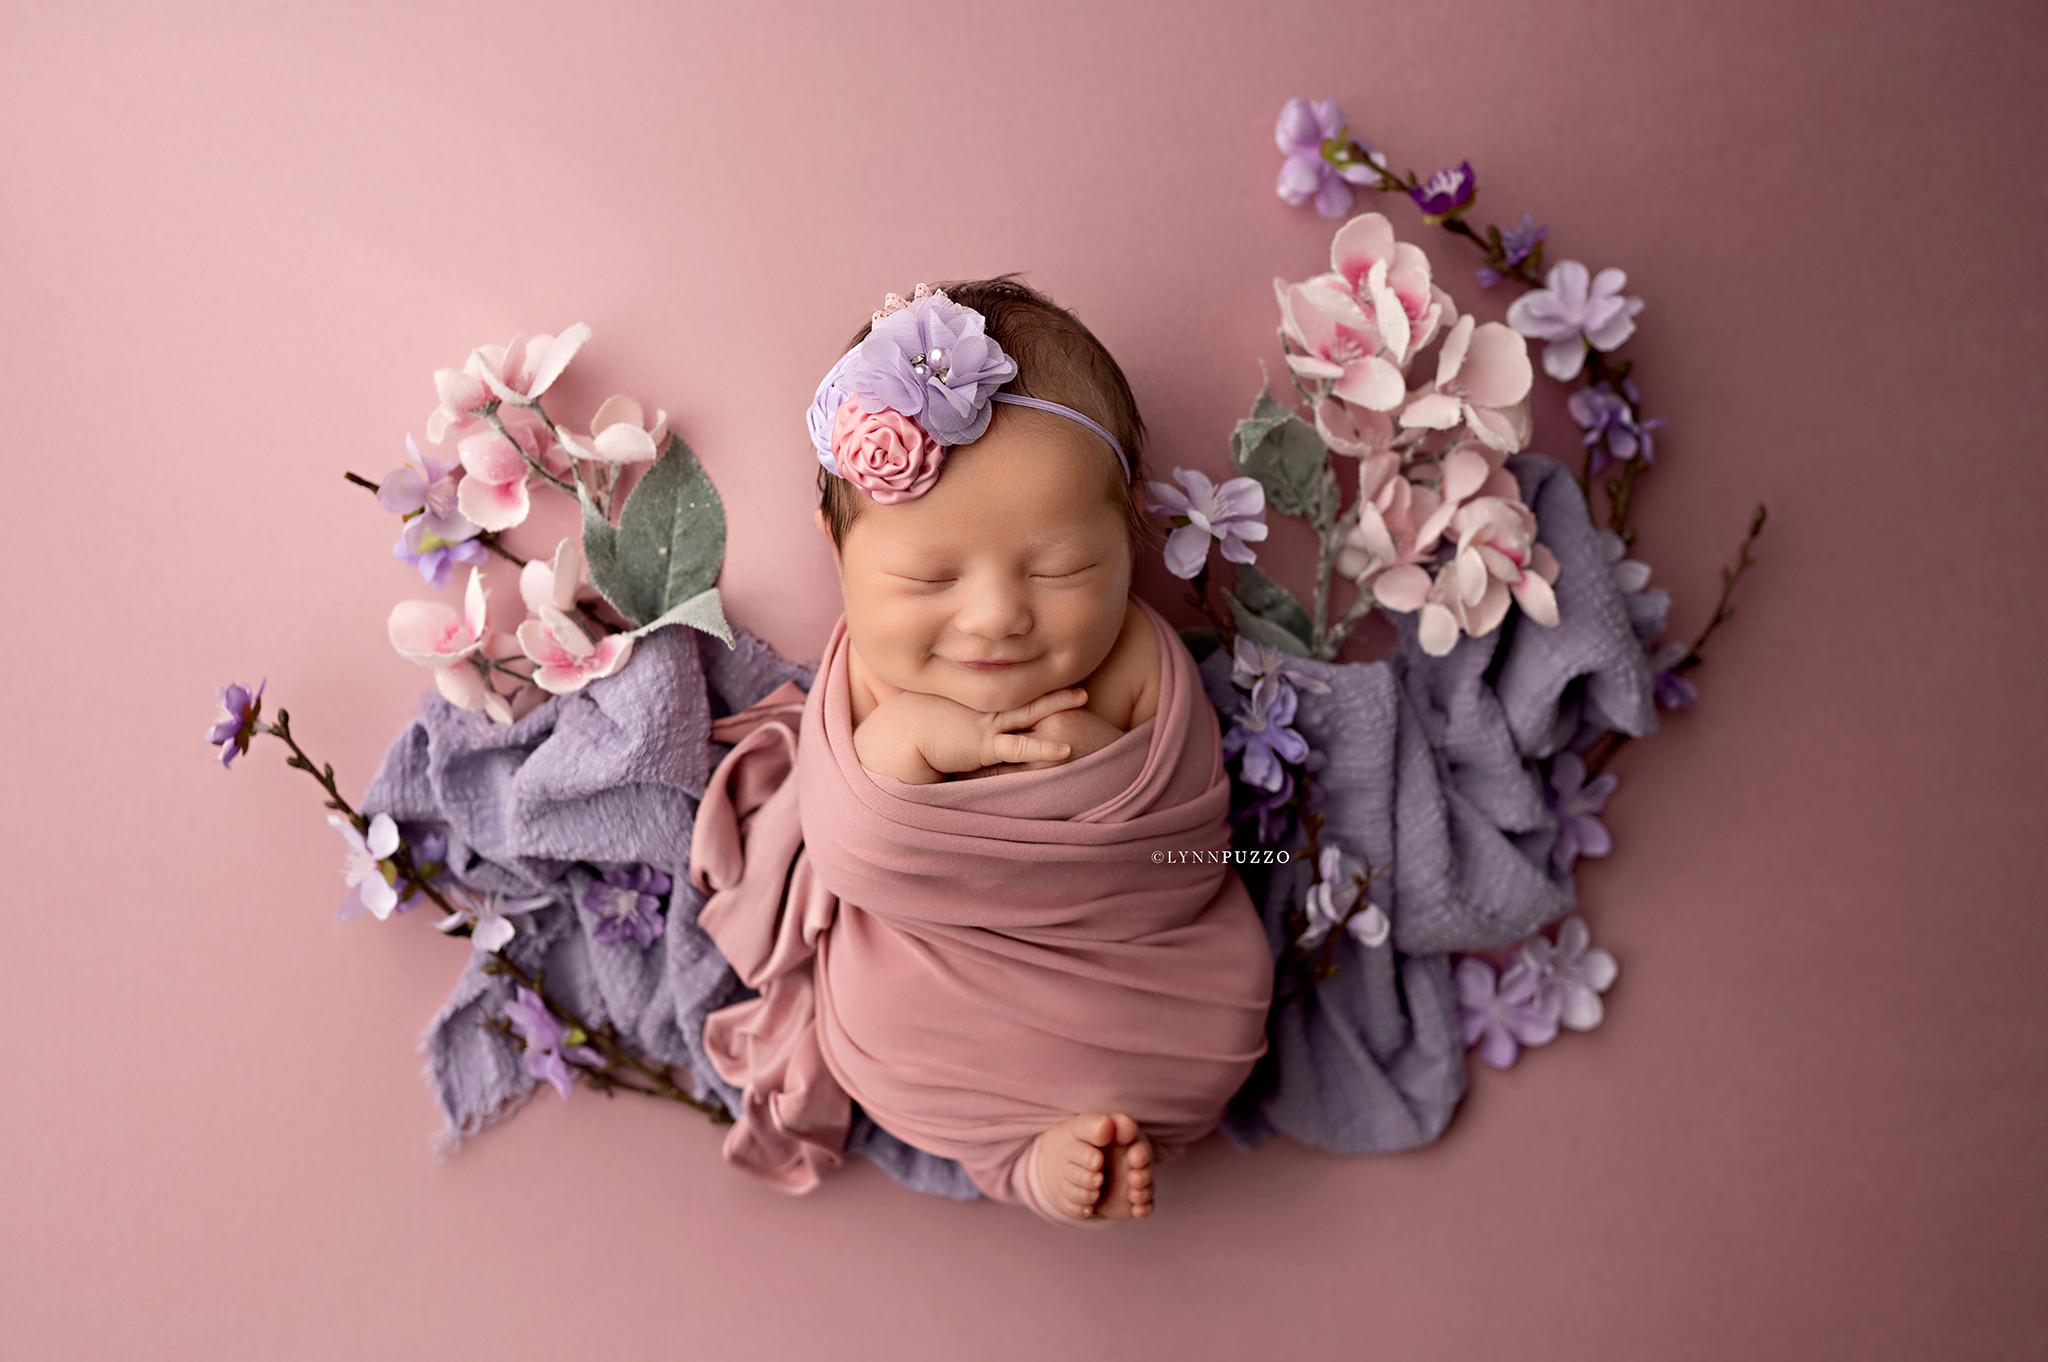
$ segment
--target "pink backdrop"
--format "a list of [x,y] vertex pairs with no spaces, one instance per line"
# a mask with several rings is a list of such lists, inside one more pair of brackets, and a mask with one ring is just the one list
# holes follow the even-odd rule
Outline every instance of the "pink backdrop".
[[[2042,10],[2016,4],[1309,3],[1289,7],[1055,1],[1024,6],[654,5],[47,6],[15,14],[0,50],[0,356],[12,453],[7,764],[0,982],[10,1019],[0,1120],[0,1353],[18,1358],[893,1357],[1883,1358],[2043,1356],[2043,1057],[2043,573]],[[802,410],[838,343],[887,287],[1017,268],[1081,310],[1125,362],[1155,433],[1155,463],[1223,468],[1223,440],[1274,354],[1269,278],[1316,269],[1330,225],[1274,199],[1273,117],[1292,94],[1333,95],[1403,164],[1475,163],[1483,218],[1548,220],[1554,254],[1623,265],[1650,303],[1635,350],[1670,432],[1641,514],[1644,549],[1692,630],[1757,498],[1772,506],[1762,565],[1703,674],[1703,705],[1621,759],[1613,854],[1581,877],[1597,938],[1623,961],[1607,1024],[1478,1080],[1448,1139],[1411,1156],[1351,1160],[1277,1143],[1246,1157],[1212,1142],[1170,1172],[1157,1222],[1119,1234],[1061,1234],[1016,1211],[919,1199],[864,1164],[793,1202],[722,1167],[714,1129],[652,1102],[550,1095],[443,1164],[414,1044],[463,961],[423,920],[335,925],[337,847],[308,784],[266,747],[225,776],[198,741],[216,681],[261,678],[358,793],[424,680],[383,643],[385,612],[419,585],[385,555],[393,524],[339,473],[383,474],[432,405],[428,375],[480,342],[587,320],[597,332],[563,395],[577,415],[621,389],[672,411],[730,508],[729,610],[790,654],[814,655],[836,607],[828,559],[810,527]]]

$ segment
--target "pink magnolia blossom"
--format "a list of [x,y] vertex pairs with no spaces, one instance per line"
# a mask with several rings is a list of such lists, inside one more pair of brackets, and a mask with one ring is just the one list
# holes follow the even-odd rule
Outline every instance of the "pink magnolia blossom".
[[1502,453],[1518,451],[1526,442],[1530,431],[1526,402],[1534,377],[1524,339],[1508,327],[1491,321],[1477,326],[1470,315],[1458,319],[1446,336],[1440,352],[1436,380],[1413,396],[1399,418],[1403,428],[1452,429],[1462,422],[1487,446]]
[[576,323],[557,336],[535,335],[522,347],[518,336],[506,347],[482,346],[472,354],[480,362],[476,374],[500,401],[524,406],[533,404],[551,387],[592,334],[588,325]]
[[460,512],[482,530],[503,531],[525,521],[532,507],[527,481],[531,467],[543,460],[551,444],[546,426],[532,414],[512,411],[500,415],[505,434],[493,426],[481,428],[460,439],[457,448],[466,475],[457,491]]
[[668,432],[668,419],[665,411],[657,410],[652,426],[646,422],[644,411],[636,401],[626,395],[614,395],[600,407],[590,423],[591,437],[587,444],[565,433],[557,433],[561,444],[575,457],[615,464],[626,464],[652,461],[658,456]]
[[1578,261],[1559,261],[1546,275],[1545,288],[1531,290],[1515,300],[1507,312],[1508,325],[1528,338],[1548,340],[1543,360],[1544,370],[1560,382],[1570,382],[1582,370],[1588,345],[1603,352],[1612,351],[1625,342],[1635,329],[1633,318],[1644,308],[1643,298],[1622,296],[1627,274],[1611,267],[1589,277],[1588,269]]
[[1439,332],[1457,319],[1456,307],[1444,291],[1433,284],[1430,263],[1420,247],[1397,241],[1388,218],[1376,212],[1353,218],[1338,231],[1332,242],[1332,271],[1343,280],[1360,305],[1367,309],[1393,363],[1403,369]]
[[1385,347],[1380,333],[1350,293],[1321,280],[1292,285],[1275,279],[1286,338],[1301,352],[1287,354],[1288,367],[1300,375],[1333,382],[1332,396],[1370,411],[1387,412],[1399,406],[1407,394],[1400,370],[1382,351]]
[[480,567],[472,569],[465,595],[465,609],[460,616],[446,604],[436,601],[402,601],[393,607],[386,626],[394,650],[411,662],[436,669],[451,668],[471,657],[482,645],[485,637],[486,599]]
[[521,595],[534,614],[517,631],[518,644],[527,657],[539,665],[532,680],[543,690],[556,695],[576,692],[593,680],[614,674],[630,657],[633,641],[627,634],[609,635],[594,642],[567,612],[573,610],[582,571],[582,556],[578,540],[572,536],[563,539],[551,564],[538,559],[528,562],[521,574]]

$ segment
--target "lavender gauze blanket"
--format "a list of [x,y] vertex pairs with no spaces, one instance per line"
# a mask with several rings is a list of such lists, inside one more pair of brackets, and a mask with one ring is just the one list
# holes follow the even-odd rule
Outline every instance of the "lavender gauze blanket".
[[[1513,612],[1499,630],[1434,659],[1421,652],[1406,617],[1396,652],[1373,664],[1297,664],[1332,690],[1301,693],[1295,726],[1322,755],[1323,836],[1389,870],[1371,894],[1393,921],[1392,949],[1367,950],[1344,938],[1335,977],[1278,1008],[1270,1023],[1271,1049],[1226,1116],[1224,1132],[1245,1146],[1278,1132],[1338,1152],[1383,1152],[1427,1143],[1441,1133],[1463,1092],[1465,1068],[1450,975],[1450,953],[1510,945],[1573,907],[1572,883],[1549,870],[1556,827],[1533,766],[1590,726],[1641,735],[1654,726],[1651,680],[1643,649],[1574,480],[1551,460],[1526,455],[1509,460],[1559,566],[1559,625],[1546,630]],[[703,1047],[706,1014],[749,996],[696,920],[703,901],[687,875],[696,804],[725,746],[711,742],[711,720],[747,707],[786,680],[808,688],[813,668],[784,660],[741,630],[737,649],[680,626],[644,638],[631,665],[504,728],[432,695],[386,755],[361,807],[447,838],[449,877],[466,888],[555,897],[555,904],[528,916],[507,952],[595,1025],[611,1024],[644,1053],[683,1069],[736,1110],[740,1095],[717,1078]],[[514,1043],[485,1024],[508,1002],[512,986],[472,960],[424,1038],[428,1078],[447,1120],[442,1149],[514,1111],[535,1090]],[[581,894],[600,870],[634,863],[655,866],[674,883],[666,930],[651,946],[598,942]],[[977,1195],[959,1165],[908,1146],[858,1118],[847,1143],[915,1190],[962,1198]],[[1277,952],[1288,915],[1308,888],[1308,865],[1245,874]],[[1213,653],[1201,667],[1210,697],[1226,715],[1235,710],[1227,657]]]

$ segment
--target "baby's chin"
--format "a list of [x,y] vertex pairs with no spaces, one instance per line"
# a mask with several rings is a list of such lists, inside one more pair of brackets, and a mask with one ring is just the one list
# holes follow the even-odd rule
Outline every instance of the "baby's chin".
[[922,687],[972,709],[992,713],[1021,707],[1050,692],[1080,683],[1084,676],[1067,676],[1064,671],[1045,663],[1023,664],[998,671],[980,672],[936,658],[926,666]]

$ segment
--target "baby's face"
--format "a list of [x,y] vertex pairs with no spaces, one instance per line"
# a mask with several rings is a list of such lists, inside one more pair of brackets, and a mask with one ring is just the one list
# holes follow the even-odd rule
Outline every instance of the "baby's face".
[[1105,450],[1089,432],[1058,416],[1002,406],[982,439],[949,451],[943,473],[928,493],[908,503],[865,507],[844,536],[839,563],[851,647],[877,679],[898,689],[944,696],[973,709],[995,713],[1085,679],[1104,661],[1120,633],[1127,609],[1132,563],[1124,515],[1103,495]]

